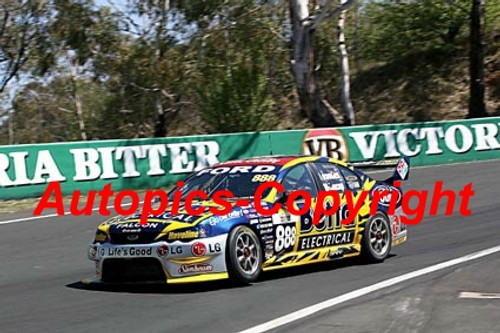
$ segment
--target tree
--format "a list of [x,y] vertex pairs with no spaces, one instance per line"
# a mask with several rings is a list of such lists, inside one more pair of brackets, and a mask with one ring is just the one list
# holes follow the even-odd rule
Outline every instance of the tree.
[[[468,111],[468,118],[477,118],[487,116],[485,101],[484,65],[484,28],[486,0],[473,0],[469,13],[470,28],[469,31],[469,73],[470,77]],[[468,10],[454,0],[448,0],[449,3],[463,12],[467,14]]]
[[259,71],[257,63],[251,64],[247,64],[242,62],[231,66],[227,72],[221,74],[217,79],[201,88],[199,92],[199,96],[201,116],[205,123],[209,125],[211,131],[227,133],[231,132],[252,131],[270,129],[275,123],[270,116],[270,109],[272,105],[272,101],[269,95],[265,76]]
[[109,93],[99,84],[87,78],[66,76],[56,77],[48,83],[32,82],[27,84],[18,91],[13,102],[14,111],[9,118],[16,131],[16,139],[14,143],[30,143],[53,142],[82,140],[79,118],[75,116],[75,101],[74,90],[77,89],[80,102],[82,121],[86,124],[85,133],[91,138],[97,138],[105,134],[98,121],[98,116],[109,119],[105,107]]
[[44,50],[44,44],[47,30],[45,25],[47,10],[47,5],[45,1],[32,0],[28,1],[3,0],[0,5],[0,94],[4,91],[8,83],[22,71],[30,58],[35,54],[42,55]]
[[332,0],[323,1],[323,6],[316,6],[315,15],[310,15],[309,10],[310,4],[308,0],[290,0],[290,16],[292,27],[292,52],[291,69],[294,77],[302,111],[304,115],[310,119],[316,127],[324,127],[333,126],[341,123],[337,118],[336,111],[323,96],[319,85],[318,70],[314,58],[314,38],[315,32],[318,27],[323,21],[348,8],[353,2],[353,0],[348,0],[343,2],[339,5],[334,5]]
[[[365,7],[365,23],[360,33],[363,55],[366,60],[385,61],[395,61],[406,55],[432,50],[449,51],[457,51],[457,41],[467,24],[468,15],[460,7],[471,0],[438,0],[406,0],[404,1],[371,1]],[[449,1],[453,1],[457,5],[451,6]]]
[[484,27],[485,5],[485,0],[473,0],[470,12],[470,39],[469,60],[470,84],[469,113],[469,118],[487,117],[485,102],[484,63]]
[[[411,1],[396,1],[372,2],[367,9],[368,16],[371,17],[371,24],[366,26],[364,34],[365,56],[370,59],[388,61],[394,61],[405,55],[428,53],[434,50],[439,50],[441,58],[446,59],[457,56],[457,51],[461,51],[461,46],[466,45],[468,39],[469,75],[469,87],[468,118],[483,117],[487,115],[485,101],[484,65],[485,47],[484,27],[485,13],[485,0],[446,0],[442,1],[428,0],[421,0]],[[466,34],[461,32],[466,29],[468,24],[469,30]],[[374,33],[367,33],[368,29]]]

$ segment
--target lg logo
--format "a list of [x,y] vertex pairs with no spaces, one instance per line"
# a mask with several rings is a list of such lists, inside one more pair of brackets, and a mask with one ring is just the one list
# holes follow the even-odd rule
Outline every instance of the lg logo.
[[193,255],[199,257],[205,255],[206,251],[206,247],[203,243],[199,242],[197,242],[193,244],[191,248],[191,251]]

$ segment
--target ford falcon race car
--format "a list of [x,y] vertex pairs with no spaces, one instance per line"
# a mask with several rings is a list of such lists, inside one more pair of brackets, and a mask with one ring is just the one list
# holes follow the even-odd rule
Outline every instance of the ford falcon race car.
[[[201,190],[208,194],[207,200],[200,200],[194,204],[206,207],[214,205],[213,194],[221,190],[230,190],[233,194],[231,210],[226,215],[214,215],[210,210],[198,215],[190,215],[181,207],[176,215],[169,207],[162,214],[147,217],[146,223],[140,223],[140,214],[114,217],[98,226],[95,238],[88,248],[88,258],[95,262],[97,277],[82,281],[86,283],[129,283],[140,282],[183,283],[232,278],[244,283],[253,282],[265,271],[361,255],[371,262],[382,262],[390,253],[392,247],[406,241],[407,233],[405,225],[401,223],[401,205],[402,191],[395,181],[406,180],[409,174],[409,159],[403,158],[398,161],[392,177],[383,181],[374,180],[352,164],[347,164],[331,158],[312,156],[272,156],[219,163],[194,173],[184,181],[184,185],[169,192],[169,199],[173,199],[174,193],[180,193],[182,201],[190,191]],[[337,191],[340,199],[339,208],[335,214],[321,216],[317,223],[312,223],[319,191]],[[257,212],[254,198],[257,187],[265,181],[275,181],[283,186],[284,192],[271,188],[263,193],[259,202],[262,207],[270,207],[277,202],[284,203],[277,212],[271,215],[264,215]],[[350,213],[345,198],[348,191],[355,195],[364,191],[369,193],[349,225],[340,222]],[[296,208],[304,207],[305,201],[298,197],[291,202],[286,200],[290,193],[296,190],[306,191],[313,198],[310,207],[303,215],[290,214],[291,204]],[[370,211],[373,200],[377,212]],[[376,162],[359,166],[378,166]],[[388,209],[392,201],[396,209]],[[374,195],[382,190],[384,195]]]

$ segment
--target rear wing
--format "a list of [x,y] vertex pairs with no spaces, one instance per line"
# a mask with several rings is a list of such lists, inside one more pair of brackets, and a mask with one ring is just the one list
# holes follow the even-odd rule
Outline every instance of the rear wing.
[[361,169],[384,169],[388,168],[395,167],[395,169],[392,176],[385,180],[385,182],[393,183],[394,181],[401,180],[406,180],[409,178],[410,164],[410,159],[405,156],[399,159],[375,161],[355,162],[350,164],[356,168]]

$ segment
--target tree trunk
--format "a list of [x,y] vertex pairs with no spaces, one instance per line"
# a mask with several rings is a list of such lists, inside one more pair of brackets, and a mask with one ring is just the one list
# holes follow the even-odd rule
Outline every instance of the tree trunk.
[[296,85],[302,112],[313,123],[315,127],[326,127],[338,125],[335,115],[338,112],[322,98],[320,88],[318,84],[318,75],[314,68],[314,51],[313,44],[314,30],[311,29],[311,20],[309,16],[308,6],[309,4],[307,0],[290,0],[290,12],[293,32],[291,69],[296,81]]
[[[350,126],[355,124],[355,119],[354,110],[351,102],[350,95],[350,82],[349,65],[347,49],[345,41],[344,26],[346,13],[346,9],[340,12],[338,22],[338,44],[340,60],[341,72],[341,101],[342,107],[344,114],[344,124]],[[345,1],[341,0],[341,3]]]
[[156,111],[156,115],[155,128],[154,137],[166,137],[165,111],[163,107],[161,92],[159,90],[156,94],[155,107]]
[[484,38],[483,34],[484,24],[485,0],[473,0],[473,2],[470,14],[470,50],[469,57],[470,65],[469,69],[470,73],[470,87],[469,110],[468,118],[477,118],[487,116],[484,98],[485,96],[484,71]]
[[8,126],[9,140],[8,144],[11,145],[15,144],[14,143],[15,138],[14,125],[14,121],[13,116],[14,118],[14,113],[12,110],[9,114],[9,121]]
[[87,140],[87,136],[84,119],[83,114],[83,108],[81,98],[78,87],[77,82],[77,75],[78,59],[75,59],[74,63],[69,59],[70,66],[71,80],[73,90],[73,94],[75,105],[77,117],[80,133],[81,139],[85,141]]
[[[155,54],[156,58],[153,63],[156,69],[159,62],[163,59],[164,55],[164,42],[163,37],[165,34],[167,14],[170,8],[170,0],[163,0],[159,3],[161,3],[159,16],[159,21],[157,22],[156,39],[156,50]],[[155,103],[155,126],[154,137],[166,137],[166,124],[165,109],[163,104],[162,97],[161,88],[156,92]]]
[[355,24],[353,40],[354,66],[355,72],[356,74],[360,72],[360,67],[359,46],[359,37],[360,23],[361,25],[360,18],[361,14],[362,16],[361,6],[358,1],[354,1],[354,15]]

